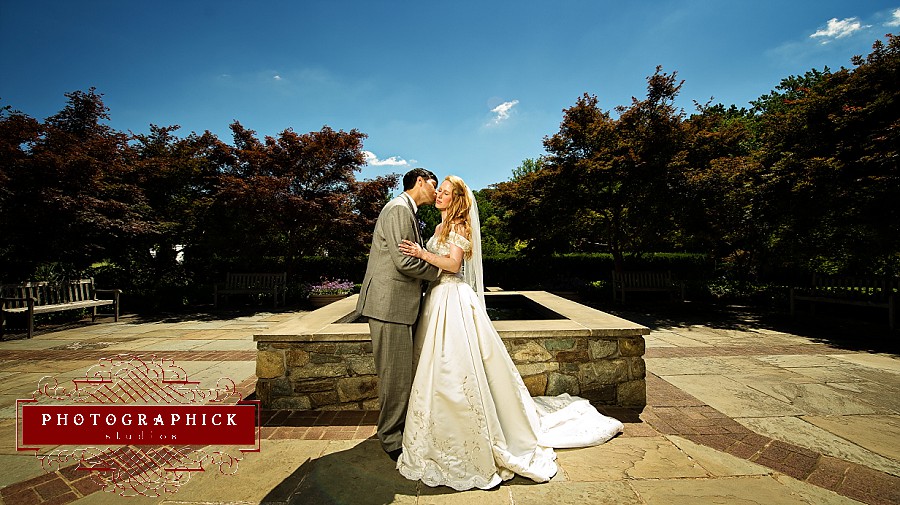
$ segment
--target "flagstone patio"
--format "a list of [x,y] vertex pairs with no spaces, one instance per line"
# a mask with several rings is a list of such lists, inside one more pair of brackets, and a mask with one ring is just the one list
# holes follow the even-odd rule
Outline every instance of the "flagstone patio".
[[247,396],[254,392],[256,344],[252,336],[300,315],[300,311],[195,313],[154,318],[122,317],[118,323],[102,319],[52,328],[40,327],[32,340],[9,335],[0,344],[0,441],[0,504],[180,503],[439,503],[524,504],[571,503],[682,504],[692,503],[900,504],[900,369],[895,334],[875,334],[880,330],[862,325],[799,324],[738,309],[724,311],[692,307],[645,309],[612,313],[650,328],[645,350],[647,406],[635,409],[607,407],[602,410],[623,420],[625,433],[602,446],[557,451],[561,470],[551,482],[541,485],[518,477],[488,491],[455,492],[446,488],[432,488],[401,478],[374,438],[375,412],[264,411],[260,452],[247,453],[233,476],[210,471],[196,473],[175,492],[153,497],[125,498],[102,490],[93,479],[71,468],[45,473],[32,453],[16,451],[15,399],[29,397],[41,378],[50,375],[62,382],[81,376],[100,359],[123,353],[171,358],[202,383],[229,376]]

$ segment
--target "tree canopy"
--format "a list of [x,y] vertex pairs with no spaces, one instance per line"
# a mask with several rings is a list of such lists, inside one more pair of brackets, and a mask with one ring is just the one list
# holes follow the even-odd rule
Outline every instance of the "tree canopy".
[[900,183],[897,148],[900,143],[900,41],[888,34],[886,43],[875,41],[871,55],[853,58],[854,69],[810,71],[801,76],[788,76],[770,93],[753,102],[750,110],[717,104],[699,104],[689,117],[673,105],[682,85],[674,73],[664,73],[660,67],[648,80],[646,97],[615,109],[617,116],[598,107],[598,97],[585,94],[564,111],[560,131],[543,139],[547,153],[538,169],[515,169],[512,180],[494,185],[491,196],[505,216],[510,234],[527,242],[526,252],[537,255],[598,250],[612,253],[619,269],[627,256],[652,251],[702,251],[717,259],[733,262],[754,276],[775,269],[896,275],[900,270],[900,208],[896,205]]
[[[102,262],[127,272],[126,277],[150,284],[178,277],[180,282],[209,282],[221,268],[291,268],[299,256],[364,254],[379,210],[398,180],[395,174],[362,181],[354,176],[365,161],[362,150],[365,133],[336,131],[328,127],[301,135],[288,128],[276,137],[260,138],[237,122],[232,123],[233,145],[226,144],[209,132],[177,137],[178,126],[151,126],[148,134],[127,135],[104,125],[109,113],[100,94],[93,90],[66,94],[68,103],[62,111],[41,123],[7,106],[0,117],[0,229],[4,230],[1,246],[4,260],[0,277],[9,281],[32,278],[41,265],[55,264],[75,273]],[[175,261],[180,251],[185,261]]]

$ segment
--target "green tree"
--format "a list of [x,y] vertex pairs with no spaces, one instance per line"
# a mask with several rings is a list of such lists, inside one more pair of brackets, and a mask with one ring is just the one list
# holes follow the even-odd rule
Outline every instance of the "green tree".
[[41,126],[38,121],[18,111],[14,111],[9,105],[0,109],[0,229],[4,230],[0,238],[0,256],[3,260],[0,265],[0,279],[19,280],[23,279],[33,270],[33,260],[30,245],[31,226],[28,220],[29,209],[36,204],[23,197],[28,186],[27,181],[31,164],[30,148],[41,136]]
[[134,240],[153,231],[153,224],[146,218],[149,208],[131,163],[134,154],[128,144],[128,136],[113,130],[102,122],[109,119],[102,97],[92,88],[87,92],[78,91],[66,94],[68,102],[63,110],[47,119],[40,129],[40,135],[30,137],[26,154],[17,160],[10,184],[16,190],[7,203],[8,219],[20,220],[21,229],[27,230],[27,235],[15,237],[18,249],[15,256],[28,259],[22,271],[27,277],[41,263],[62,263],[77,273],[97,261],[122,256]]
[[[299,256],[355,256],[367,250],[375,220],[389,188],[396,183],[396,176],[381,177],[371,181],[357,181],[354,174],[363,165],[362,142],[366,135],[354,130],[349,132],[335,131],[326,126],[317,132],[298,134],[288,128],[276,138],[268,137],[261,143],[252,132],[236,122],[231,125],[234,136],[234,147],[223,153],[221,165],[222,177],[207,223],[208,247],[245,262],[269,258],[282,258],[291,273]],[[225,237],[239,239],[226,242]]]
[[493,194],[495,190],[488,188],[473,192],[478,206],[481,227],[482,251],[484,256],[494,256],[515,253],[515,244],[508,232],[505,220],[505,210],[497,203]]
[[714,258],[730,258],[748,261],[750,252],[759,250],[758,244],[766,242],[769,233],[768,226],[755,219],[752,210],[756,204],[757,190],[762,179],[760,164],[753,157],[756,119],[749,110],[706,104],[697,106],[697,113],[690,116],[683,124],[685,147],[673,164],[673,170],[681,175],[683,182],[676,203],[679,207],[676,242],[686,250],[705,252]]
[[640,253],[666,243],[673,226],[672,200],[679,180],[670,173],[669,165],[682,148],[681,112],[673,105],[681,86],[674,74],[665,74],[658,68],[648,79],[647,98],[643,100],[634,99],[630,107],[618,107],[619,120],[599,108],[597,96],[585,94],[566,110],[558,133],[543,140],[547,153],[539,169],[518,171],[512,181],[496,185],[498,200],[507,211],[509,230],[515,237],[528,240],[528,252],[539,254],[601,248],[612,253],[618,268],[622,268],[625,253]]
[[897,80],[900,45],[895,37],[888,35],[888,45],[876,40],[870,56],[853,58],[856,69],[814,71],[784,79],[775,91],[753,103],[760,114],[760,148],[756,154],[766,173],[765,184],[760,188],[761,202],[756,218],[774,226],[761,261],[817,271],[834,272],[896,272],[899,250],[896,203],[900,190],[897,161],[898,119],[900,115],[900,87]]
[[[677,73],[666,74],[657,66],[655,73],[647,79],[647,94],[644,100],[633,99],[629,107],[620,106],[615,109],[620,115],[615,128],[618,144],[610,155],[621,167],[620,187],[614,189],[617,197],[613,201],[621,218],[617,221],[609,220],[604,224],[611,242],[614,259],[624,252],[636,254],[668,248],[671,244],[672,233],[682,216],[678,204],[682,191],[683,176],[674,162],[685,147],[682,126],[684,113],[674,103],[684,82],[677,79]],[[605,203],[598,208],[609,209],[609,205]]]
[[212,281],[210,272],[211,258],[199,245],[204,234],[203,220],[208,214],[218,188],[220,175],[216,160],[228,147],[208,131],[201,135],[192,133],[185,138],[180,138],[174,134],[180,127],[150,125],[150,133],[135,135],[135,170],[140,176],[140,182],[150,207],[155,233],[146,236],[118,266],[126,270],[126,278],[135,284],[152,292],[174,288],[184,289],[193,284],[204,284]]
[[846,190],[838,193],[846,211],[834,217],[840,231],[830,238],[841,245],[848,259],[842,267],[848,271],[900,275],[900,209],[897,203],[900,197],[900,127],[900,38],[888,33],[886,43],[876,41],[870,54],[865,57],[854,57],[853,64],[857,67],[851,72],[842,72],[834,77],[835,83],[833,123],[838,140],[834,145],[835,157],[843,168],[838,174],[838,186]]
[[530,158],[523,160],[522,164],[514,169],[511,178],[512,181],[520,180],[527,175],[538,171],[544,166],[544,159],[540,157],[538,158]]

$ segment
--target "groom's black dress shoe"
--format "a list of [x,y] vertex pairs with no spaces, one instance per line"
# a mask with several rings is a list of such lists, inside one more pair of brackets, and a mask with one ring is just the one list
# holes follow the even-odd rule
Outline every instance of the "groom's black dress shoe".
[[396,449],[391,451],[387,451],[388,456],[394,461],[396,462],[401,454],[402,452],[402,448],[398,449]]

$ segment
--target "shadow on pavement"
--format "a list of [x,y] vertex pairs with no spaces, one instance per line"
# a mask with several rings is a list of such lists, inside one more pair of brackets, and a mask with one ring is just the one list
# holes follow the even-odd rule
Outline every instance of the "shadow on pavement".
[[394,503],[398,495],[417,496],[417,483],[406,479],[396,470],[394,464],[381,449],[378,441],[366,440],[348,449],[328,454],[318,458],[308,460],[303,463],[264,497],[260,504],[295,504],[299,505],[328,504],[363,504],[380,505]]
[[[366,440],[350,448],[305,461],[261,500],[260,504],[323,505],[351,504],[358,505],[380,505],[401,502],[417,502],[417,496],[433,496],[463,494],[445,486],[432,488],[418,482],[406,479],[396,470],[395,465],[382,450],[377,440]],[[520,476],[515,477],[488,491],[506,493],[503,488],[509,486],[538,486],[542,485]],[[411,499],[397,498],[408,495]]]
[[818,316],[800,312],[795,319],[784,313],[764,310],[753,307],[728,305],[724,306],[689,302],[684,303],[656,303],[630,304],[626,306],[606,306],[597,308],[648,327],[652,330],[675,330],[695,325],[701,325],[712,329],[750,331],[760,329],[805,337],[815,342],[850,351],[877,353],[890,353],[900,356],[900,332],[889,330],[886,313],[858,313],[836,310],[827,311],[827,306],[819,310],[828,315]]
[[[253,317],[259,314],[277,314],[301,312],[307,312],[303,308],[295,306],[278,307],[276,310],[271,307],[247,305],[216,309],[211,306],[192,307],[183,311],[173,312],[160,312],[136,314],[121,314],[118,322],[133,324],[161,323],[170,324],[188,322],[208,322],[227,321],[243,318]],[[34,336],[66,330],[107,323],[113,321],[112,316],[98,315],[96,321],[92,322],[89,315],[85,316],[80,316],[76,314],[73,319],[65,319],[57,318],[53,321],[35,321]],[[8,326],[0,337],[0,341],[18,340],[27,338],[25,323],[15,321]]]
[[129,322],[139,323],[175,323],[191,321],[207,322],[232,320],[240,318],[253,317],[259,314],[277,314],[298,312],[303,310],[295,306],[278,307],[274,309],[270,306],[243,306],[215,309],[211,307],[205,308],[195,308],[181,312],[171,312],[153,313],[130,316]]

